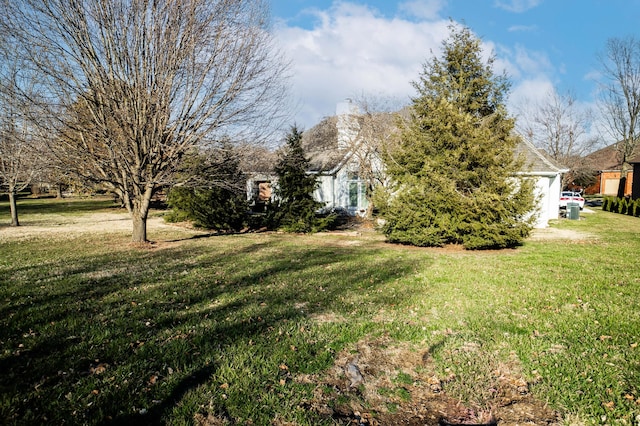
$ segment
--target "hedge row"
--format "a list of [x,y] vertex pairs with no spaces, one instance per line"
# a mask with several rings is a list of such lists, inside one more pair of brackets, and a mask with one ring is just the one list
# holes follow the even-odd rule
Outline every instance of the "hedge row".
[[640,199],[633,200],[629,198],[608,197],[604,197],[602,207],[603,210],[615,213],[624,214],[637,217],[640,217]]

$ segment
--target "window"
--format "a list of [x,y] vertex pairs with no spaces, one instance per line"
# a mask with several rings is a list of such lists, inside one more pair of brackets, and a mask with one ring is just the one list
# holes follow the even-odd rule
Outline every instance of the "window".
[[367,208],[368,202],[366,198],[366,186],[365,182],[361,180],[355,174],[355,177],[350,174],[350,179],[348,182],[348,206],[350,209],[363,210]]

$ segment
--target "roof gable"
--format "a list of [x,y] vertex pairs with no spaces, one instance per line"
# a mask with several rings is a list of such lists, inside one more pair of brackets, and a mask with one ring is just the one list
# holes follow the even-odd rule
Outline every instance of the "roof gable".
[[349,150],[339,148],[338,143],[338,139],[337,116],[332,116],[324,119],[318,124],[307,131],[303,132],[302,146],[310,163],[310,172],[322,172],[331,170],[338,166],[344,159]]
[[[347,162],[357,148],[357,140],[348,146],[341,146],[339,139],[339,116],[331,116],[326,118],[303,134],[302,146],[310,162],[309,171],[315,173],[331,173]],[[568,169],[559,164],[524,138],[520,137],[514,152],[515,156],[524,156],[526,171],[533,174],[549,174],[566,173]],[[383,121],[387,126],[395,127],[394,117],[398,114],[407,115],[406,109],[396,114],[384,113]],[[355,126],[362,124],[362,116],[352,116],[356,121]]]
[[534,174],[539,173],[566,173],[568,169],[559,164],[554,160],[527,140],[519,136],[519,141],[514,151],[515,156],[524,156],[525,166],[528,170],[527,171]]

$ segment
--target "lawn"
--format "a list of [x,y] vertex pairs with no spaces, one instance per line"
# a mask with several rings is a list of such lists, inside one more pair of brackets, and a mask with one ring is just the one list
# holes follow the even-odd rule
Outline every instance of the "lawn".
[[[374,231],[305,235],[266,233],[218,236],[178,226],[160,226],[157,217],[149,226],[150,246],[131,245],[129,230],[106,227],[81,229],[90,217],[127,218],[107,200],[79,200],[19,200],[20,217],[25,233],[12,233],[7,203],[0,203],[0,417],[5,424],[238,424],[271,425],[359,424],[437,424],[437,415],[454,419],[492,414],[501,425],[527,421],[537,424],[636,424],[640,411],[640,222],[636,218],[599,211],[555,223],[553,228],[575,231],[582,238],[531,240],[514,250],[467,252],[455,248],[423,249],[386,244]],[[343,369],[344,365],[357,366],[363,380],[355,382]],[[529,414],[515,413],[515,407],[527,408]]]

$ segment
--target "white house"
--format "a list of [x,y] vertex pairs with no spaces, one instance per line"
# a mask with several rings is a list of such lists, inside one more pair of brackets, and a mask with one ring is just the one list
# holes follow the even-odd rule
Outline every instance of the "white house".
[[351,215],[364,215],[368,206],[366,195],[367,180],[363,179],[363,171],[364,167],[370,173],[382,173],[382,162],[362,134],[361,128],[362,120],[356,105],[348,100],[337,105],[336,115],[325,119],[305,133],[303,139],[303,147],[310,162],[310,168],[309,173],[316,174],[318,181],[318,187],[314,194],[316,200],[322,203],[328,208],[338,208],[347,210]]
[[570,169],[563,168],[545,155],[530,142],[520,137],[520,142],[516,149],[516,155],[522,155],[525,159],[525,170],[519,173],[519,175],[534,179],[536,183],[535,188],[537,199],[537,206],[535,214],[537,214],[537,219],[534,226],[536,228],[544,228],[548,226],[548,221],[558,219],[559,213],[559,203],[560,193],[562,189],[562,174],[567,173]]
[[[365,215],[368,205],[366,192],[369,179],[364,179],[362,171],[366,169],[369,174],[380,176],[380,180],[384,180],[384,166],[373,145],[366,140],[366,132],[361,128],[364,122],[355,104],[348,100],[337,105],[336,115],[324,119],[317,125],[305,132],[303,136],[303,147],[310,162],[309,173],[317,176],[318,187],[314,194],[315,199],[327,207],[347,210],[351,215]],[[536,184],[537,206],[533,214],[538,215],[534,227],[541,228],[548,226],[548,221],[559,218],[559,196],[561,189],[562,174],[569,170],[562,168],[544,155],[529,142],[522,138],[514,154],[524,156],[525,168],[518,176],[535,179]],[[267,183],[267,178],[263,177],[250,183],[248,188],[254,197],[263,190],[256,185]],[[393,131],[393,114],[382,114],[389,128],[389,133]]]

